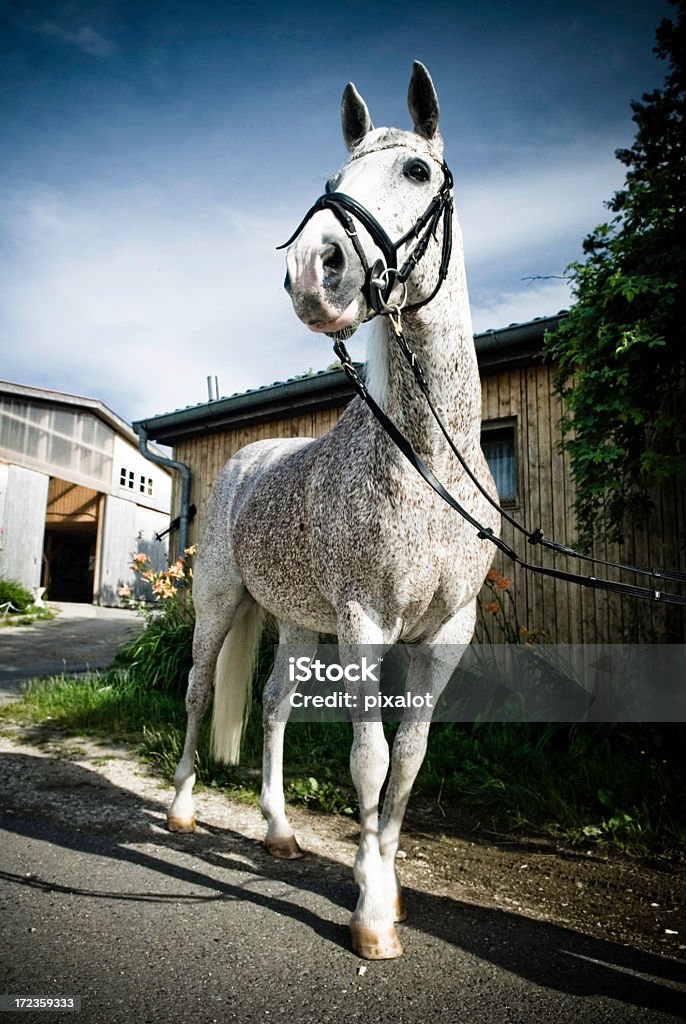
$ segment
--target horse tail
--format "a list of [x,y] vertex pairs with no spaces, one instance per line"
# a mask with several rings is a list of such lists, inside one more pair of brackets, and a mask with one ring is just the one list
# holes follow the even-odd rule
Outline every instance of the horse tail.
[[215,683],[212,722],[212,753],[216,760],[231,765],[239,764],[241,740],[250,708],[253,676],[257,660],[263,620],[263,610],[259,604],[253,603],[228,632],[218,657],[215,672]]

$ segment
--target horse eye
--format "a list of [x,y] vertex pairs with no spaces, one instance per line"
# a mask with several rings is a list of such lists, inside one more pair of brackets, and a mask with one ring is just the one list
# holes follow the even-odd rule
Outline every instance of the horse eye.
[[406,177],[418,182],[427,182],[430,178],[430,170],[426,163],[420,160],[414,159],[405,164],[404,173]]

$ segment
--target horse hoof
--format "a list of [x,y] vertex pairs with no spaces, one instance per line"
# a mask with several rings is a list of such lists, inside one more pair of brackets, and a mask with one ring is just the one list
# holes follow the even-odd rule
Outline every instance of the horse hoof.
[[264,842],[265,847],[271,856],[279,859],[290,860],[302,858],[304,855],[294,835],[285,838],[267,839]]
[[350,924],[353,950],[361,957],[368,960],[383,960],[401,957],[404,951],[393,924],[387,930],[382,931],[356,924]]
[[407,912],[405,906],[403,897],[401,893],[398,893],[395,903],[395,915],[394,919],[396,923],[403,923],[407,918]]
[[195,815],[188,817],[183,817],[176,815],[167,815],[167,829],[171,832],[189,834],[195,832],[196,822]]

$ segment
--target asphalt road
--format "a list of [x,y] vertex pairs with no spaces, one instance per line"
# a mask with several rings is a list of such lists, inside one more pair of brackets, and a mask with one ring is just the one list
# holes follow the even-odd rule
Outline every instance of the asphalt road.
[[[478,906],[460,899],[406,888],[409,921],[399,928],[407,953],[399,961],[363,964],[350,950],[347,921],[357,896],[349,867],[320,852],[290,864],[272,860],[242,821],[221,816],[202,821],[202,830],[193,837],[168,835],[163,829],[165,790],[133,792],[88,767],[6,743],[0,765],[0,995],[80,996],[79,1019],[89,1024],[251,1022],[379,1022],[417,1024],[436,1020],[466,1024],[539,1024],[546,1021],[585,1024],[656,1024],[679,1019],[686,1007],[684,964],[498,908]],[[73,1021],[74,1013],[23,1013],[28,1021]]]
[[405,890],[410,919],[399,927],[407,954],[398,961],[363,964],[350,950],[347,921],[357,896],[349,867],[320,852],[294,863],[275,862],[237,819],[212,818],[194,837],[172,836],[163,830],[164,805],[161,792],[114,782],[90,765],[65,762],[60,753],[16,746],[5,736],[0,764],[0,995],[81,997],[79,1013],[47,1011],[9,1014],[7,1019],[102,1024],[252,1022],[425,1024],[434,1021],[458,1024],[567,1024],[661,1024],[683,1018],[686,1002],[683,964],[507,911],[413,889]]
[[108,667],[121,643],[143,628],[143,621],[137,613],[126,609],[106,608],[83,604],[51,603],[58,613],[54,619],[27,626],[4,626],[0,628],[0,703],[15,699],[21,692],[22,684],[28,679],[39,676],[51,676],[66,673],[75,674]]
[[[544,924],[415,892],[407,893],[413,924],[401,927],[408,951],[400,961],[369,964],[362,975],[359,961],[349,950],[346,920],[354,898],[353,886],[335,870],[313,872],[274,863],[238,834],[217,834],[198,857],[191,841],[133,843],[108,836],[89,835],[14,814],[3,814],[1,886],[3,963],[0,989],[4,994],[81,996],[80,1020],[101,1024],[164,1021],[175,1024],[233,1021],[345,1022],[350,1021],[409,1022],[440,1021],[509,1024],[538,1021],[611,1022],[659,1022],[677,1019],[685,1007],[684,992],[671,987],[681,969],[673,962],[590,939]],[[74,1014],[50,1013],[47,1020],[74,1020]],[[46,1020],[46,1013],[24,1014],[24,1019]]]

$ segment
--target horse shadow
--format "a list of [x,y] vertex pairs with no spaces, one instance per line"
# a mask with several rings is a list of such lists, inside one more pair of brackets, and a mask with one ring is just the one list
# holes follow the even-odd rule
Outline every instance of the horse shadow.
[[[321,941],[351,954],[347,916],[356,903],[357,891],[349,867],[329,857],[311,853],[299,861],[285,862],[269,857],[261,844],[230,828],[202,822],[202,831],[190,837],[160,832],[166,808],[161,803],[115,786],[96,772],[72,763],[57,762],[48,757],[8,754],[0,757],[0,785],[4,796],[0,830],[27,838],[39,839],[80,854],[94,854],[148,870],[194,889],[189,894],[167,887],[166,891],[104,891],[87,884],[77,887],[34,874],[28,876],[0,869],[0,880],[7,886],[29,886],[44,893],[133,902],[167,902],[172,905],[241,900],[308,926]],[[403,889],[410,914],[408,924],[400,926],[410,950],[400,964],[411,970],[411,931],[421,933],[538,986],[574,996],[608,996],[630,1006],[682,1015],[684,969],[682,963],[501,909],[474,905],[452,897],[430,894],[414,888]],[[78,830],[65,824],[65,805],[56,815],[45,811],[51,776],[60,777],[60,792],[77,802],[92,808],[92,820],[80,821]],[[192,856],[193,862],[173,862],[154,851],[173,849]],[[97,809],[105,803],[115,814],[106,822],[98,822]],[[260,884],[278,881],[284,885],[277,893],[260,891]],[[26,776],[35,775],[35,798],[27,800]]]

